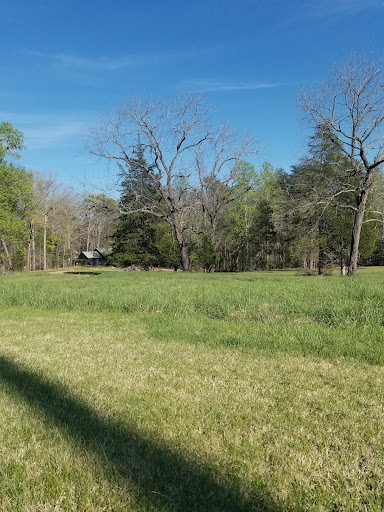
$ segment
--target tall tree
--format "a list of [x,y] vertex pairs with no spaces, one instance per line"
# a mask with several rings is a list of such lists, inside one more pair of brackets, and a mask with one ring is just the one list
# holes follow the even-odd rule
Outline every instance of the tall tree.
[[[89,148],[90,152],[111,161],[115,161],[123,165],[137,165],[136,158],[132,151],[136,144],[138,135],[145,151],[150,157],[151,164],[142,167],[142,171],[152,183],[156,194],[147,195],[145,190],[134,190],[135,197],[129,208],[129,213],[139,212],[153,215],[165,220],[172,227],[179,247],[183,269],[188,270],[190,266],[188,248],[188,210],[195,205],[188,203],[193,196],[175,187],[175,179],[188,176],[194,155],[211,141],[222,141],[227,149],[225,133],[219,130],[215,132],[210,126],[207,118],[208,110],[200,97],[186,97],[167,103],[140,100],[132,102],[120,109],[115,117],[106,121],[101,128],[92,133]],[[252,146],[247,140],[244,152]]]
[[219,127],[218,136],[204,147],[195,148],[196,158],[196,164],[199,181],[199,192],[197,198],[202,208],[203,238],[203,245],[207,248],[207,236],[213,248],[218,249],[219,243],[218,225],[221,217],[231,203],[237,203],[246,191],[245,187],[238,186],[241,175],[245,172],[244,167],[245,163],[242,159],[248,154],[255,153],[251,140],[247,139],[240,141],[227,125],[223,124]]
[[[348,179],[350,184],[358,187],[359,183],[358,178],[349,176],[350,172],[350,164],[342,149],[342,145],[336,134],[331,131],[327,125],[323,124],[317,126],[314,135],[310,137],[309,146],[309,155],[293,168],[291,174],[286,178],[287,188],[287,193],[283,199],[286,219],[290,219],[291,233],[300,243],[301,252],[306,244],[311,254],[317,246],[317,266],[319,274],[323,274],[326,263],[338,260],[342,270],[347,260],[347,248],[350,244],[353,221],[353,210],[355,202],[354,192],[342,189],[340,185]],[[366,240],[370,230],[367,225],[364,230]],[[364,249],[367,250],[367,244],[364,242]]]
[[135,264],[142,265],[146,268],[156,263],[159,255],[155,242],[155,231],[154,220],[162,221],[158,217],[146,212],[137,211],[131,212],[136,208],[138,203],[144,202],[148,204],[157,200],[157,189],[148,171],[153,172],[153,167],[147,163],[144,153],[144,148],[139,139],[132,153],[132,157],[129,163],[120,164],[120,173],[122,178],[121,187],[121,198],[119,204],[120,215],[116,230],[114,234],[113,250],[110,260],[113,264],[120,266],[127,266]]
[[348,160],[349,166],[349,172],[344,174],[335,187],[334,195],[349,193],[355,194],[355,204],[344,205],[354,212],[348,273],[352,275],[356,274],[359,251],[360,236],[368,204],[369,197],[373,188],[375,175],[379,167],[384,161],[384,137],[382,129],[384,120],[384,83],[383,64],[363,56],[360,58],[350,57],[342,65],[333,67],[331,77],[329,81],[320,85],[317,89],[309,92],[302,91],[301,98],[301,106],[308,115],[310,120],[317,126],[325,125],[329,131],[336,134],[340,143],[340,148]]
[[42,229],[43,236],[41,238],[41,243],[43,255],[43,270],[47,270],[47,231],[49,228],[49,218],[50,214],[55,207],[55,203],[59,185],[52,174],[46,175],[35,173],[34,186],[35,208],[35,215],[31,222],[31,242],[33,249],[31,252],[32,260],[31,266],[34,270],[36,266],[35,257],[36,259],[35,242],[36,244],[35,235],[36,226]]
[[12,246],[20,251],[24,251],[24,246],[28,239],[27,226],[27,213],[33,208],[32,185],[32,174],[27,172],[23,168],[0,162],[0,238],[2,247],[2,251],[8,261],[9,269],[13,269],[12,257],[10,250],[10,246]]
[[340,238],[338,234],[345,233],[345,222],[349,227],[348,217],[351,221],[351,210],[339,208],[339,204],[351,204],[350,193],[334,194],[335,187],[338,187],[343,175],[349,171],[348,163],[341,149],[341,145],[336,135],[330,131],[327,125],[323,124],[316,127],[314,135],[309,138],[309,155],[303,159],[298,165],[293,166],[292,171],[287,180],[287,195],[283,198],[286,218],[290,220],[291,233],[295,239],[300,240],[299,246],[301,250],[306,246],[311,260],[314,260],[314,251],[317,246],[317,265],[319,275],[323,274],[329,251],[331,237],[334,242]]
[[24,148],[22,133],[14,129],[10,123],[1,123],[0,128],[0,236],[1,246],[0,253],[4,255],[8,263],[9,270],[12,270],[15,266],[12,260],[11,248],[15,249],[15,255],[19,263],[24,259],[24,247],[27,240],[27,218],[28,212],[33,208],[32,187],[32,174],[25,171],[22,167],[18,167],[13,164],[6,161],[7,157],[15,158],[19,157],[18,151]]

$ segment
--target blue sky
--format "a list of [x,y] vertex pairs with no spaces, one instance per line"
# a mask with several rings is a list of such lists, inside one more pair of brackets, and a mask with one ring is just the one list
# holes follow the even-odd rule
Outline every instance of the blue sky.
[[82,135],[95,125],[99,116],[112,111],[132,97],[143,96],[170,98],[181,92],[202,92],[213,109],[215,119],[228,121],[236,131],[250,131],[259,142],[260,152],[254,163],[259,166],[265,160],[287,171],[305,152],[305,138],[309,134],[296,105],[300,85],[310,86],[327,77],[332,63],[339,62],[352,52],[384,57],[384,2],[380,0],[213,0],[196,0],[190,3],[148,0],[143,2],[84,0],[64,0],[60,2],[49,0],[1,0],[0,23],[0,120],[10,122],[25,134],[27,150],[23,152],[22,163],[27,169],[54,173],[60,181],[77,185],[95,174],[101,178],[105,175],[106,165],[90,156],[83,150]]

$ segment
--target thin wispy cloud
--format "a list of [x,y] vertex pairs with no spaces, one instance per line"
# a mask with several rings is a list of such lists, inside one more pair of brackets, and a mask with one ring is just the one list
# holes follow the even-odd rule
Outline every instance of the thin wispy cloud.
[[74,140],[82,135],[87,126],[85,123],[73,122],[68,121],[48,127],[41,126],[25,128],[24,135],[26,146],[30,149],[44,149],[56,146]]
[[32,56],[50,61],[64,67],[90,71],[114,71],[125,68],[135,68],[139,63],[138,58],[134,56],[130,56],[115,58],[106,57],[92,58],[88,58],[67,53],[60,53],[52,54],[35,51],[29,51],[28,53]]
[[182,87],[193,92],[215,92],[248,91],[280,87],[286,84],[273,82],[226,82],[222,81],[200,80],[184,80],[181,84]]
[[71,115],[63,112],[57,112],[50,114],[46,114],[32,113],[28,114],[17,112],[4,112],[0,111],[0,118],[12,123],[16,127],[24,134],[25,145],[31,150],[50,148],[68,142],[72,142],[80,137],[94,121],[94,115],[89,112]]
[[68,52],[52,53],[42,52],[28,49],[27,54],[33,57],[43,59],[53,64],[63,68],[85,72],[94,72],[117,71],[125,69],[130,70],[145,67],[159,65],[167,61],[198,57],[216,50],[216,48],[194,48],[177,51],[167,51],[155,53],[135,53],[119,56],[110,56],[88,57],[73,54]]
[[302,4],[297,10],[292,12],[292,15],[288,17],[278,25],[287,27],[289,26],[313,21],[330,23],[337,22],[342,18],[358,15],[368,11],[380,10],[384,10],[384,4],[382,0],[324,0],[320,2],[317,0],[310,0]]

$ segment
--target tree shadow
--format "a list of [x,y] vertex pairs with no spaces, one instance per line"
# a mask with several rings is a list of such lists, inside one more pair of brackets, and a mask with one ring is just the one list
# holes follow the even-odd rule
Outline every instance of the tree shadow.
[[77,271],[79,272],[73,271],[67,271],[63,273],[65,274],[72,275],[79,275],[92,276],[96,276],[101,274],[101,272],[85,271]]
[[282,508],[275,504],[271,498],[266,485],[260,480],[256,482],[253,489],[246,494],[241,489],[235,474],[233,483],[224,482],[218,477],[217,472],[202,461],[194,461],[188,459],[161,440],[151,439],[141,433],[137,427],[104,418],[87,404],[72,394],[64,386],[40,376],[8,358],[0,355],[0,379],[12,393],[23,399],[29,406],[34,408],[44,415],[45,420],[66,432],[75,444],[93,454],[105,468],[107,477],[115,483],[117,473],[121,486],[121,478],[138,489],[141,504],[143,499],[149,504],[151,510],[182,512],[196,511],[235,512],[257,511],[282,512]]

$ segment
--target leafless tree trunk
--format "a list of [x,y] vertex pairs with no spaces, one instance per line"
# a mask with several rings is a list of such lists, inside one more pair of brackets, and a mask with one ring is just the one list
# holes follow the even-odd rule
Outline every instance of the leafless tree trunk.
[[5,241],[2,237],[1,240],[1,241],[7,261],[8,261],[9,269],[11,272],[13,269],[13,267],[12,260]]
[[359,59],[352,57],[348,58],[343,65],[333,67],[331,79],[326,83],[321,84],[317,89],[308,93],[303,90],[301,96],[301,105],[311,120],[316,126],[324,125],[332,132],[336,134],[341,144],[340,147],[350,163],[350,170],[348,174],[340,177],[340,181],[335,184],[334,194],[339,195],[348,192],[356,194],[357,202],[356,206],[344,205],[354,210],[354,217],[348,274],[354,276],[357,272],[357,267],[361,229],[368,206],[368,202],[373,186],[375,173],[379,165],[384,162],[384,139],[382,128],[384,117],[384,81],[383,64],[372,61],[364,56]]
[[29,241],[27,245],[26,256],[26,270],[30,271],[31,269],[31,241]]
[[47,212],[44,212],[44,216],[43,235],[43,270],[47,270],[47,228],[48,216]]
[[89,217],[88,221],[87,234],[86,251],[88,251],[90,250],[90,246],[91,228],[91,218]]
[[35,201],[37,212],[35,216],[36,220],[43,228],[43,269],[47,271],[47,238],[48,216],[54,207],[54,197],[58,189],[58,185],[55,181],[54,177],[50,174],[46,177],[38,174],[35,180]]
[[35,227],[33,223],[31,223],[31,270],[34,271],[36,270],[36,258],[35,239]]
[[33,272],[36,268],[35,247],[35,228],[33,222],[34,221],[30,221],[29,228],[30,233],[29,236],[29,240],[27,254],[27,269]]

